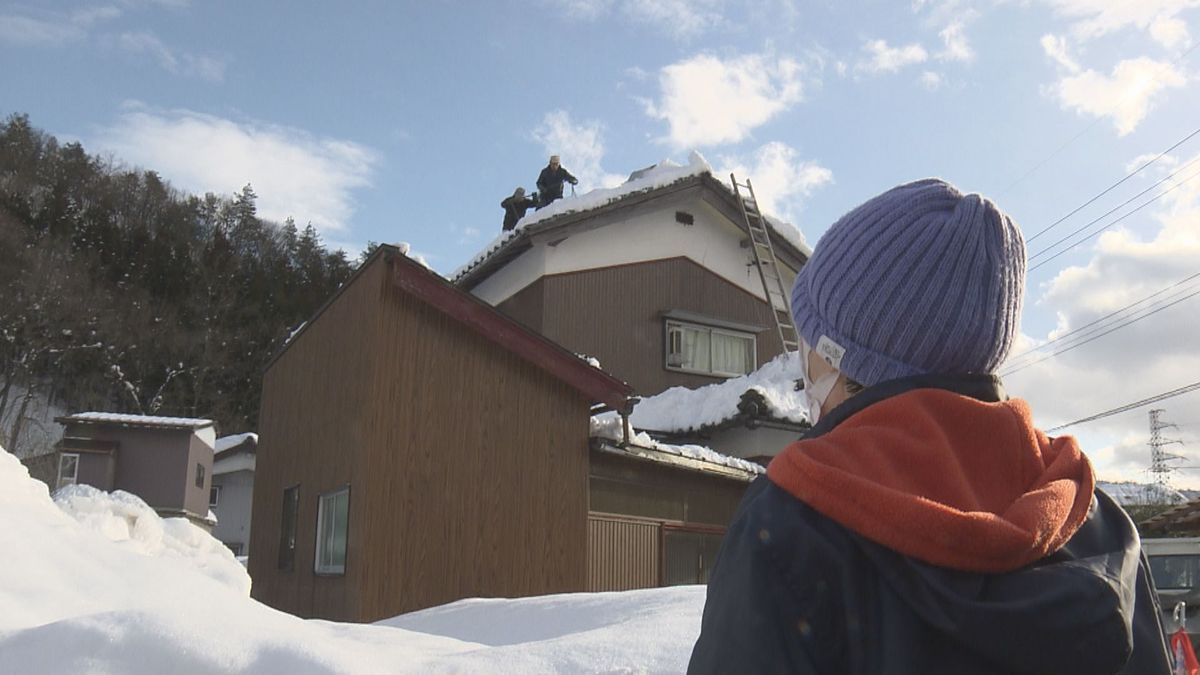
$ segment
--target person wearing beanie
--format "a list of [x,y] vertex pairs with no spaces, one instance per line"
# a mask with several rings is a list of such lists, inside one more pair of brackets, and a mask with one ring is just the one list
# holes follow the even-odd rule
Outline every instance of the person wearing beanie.
[[797,365],[813,427],[774,458],[766,474],[748,488],[711,572],[699,638],[691,656],[688,673],[955,674],[1171,673],[1158,602],[1135,528],[1114,500],[1096,489],[1092,467],[1072,436],[1050,437],[1035,427],[1027,403],[1007,397],[996,373],[1016,338],[1024,289],[1025,249],[1020,229],[995,203],[935,178],[894,187],[848,212],[827,231],[793,282],[791,310],[801,345]]
[[563,183],[568,182],[573,185],[577,185],[578,181],[571,173],[561,166],[559,155],[551,155],[547,166],[542,169],[536,183],[539,191],[538,210],[563,197]]
[[525,216],[528,209],[536,205],[539,193],[535,192],[527,198],[524,187],[517,187],[511,196],[507,197],[500,202],[500,206],[506,211],[502,226],[502,231],[508,231],[514,229],[518,221]]

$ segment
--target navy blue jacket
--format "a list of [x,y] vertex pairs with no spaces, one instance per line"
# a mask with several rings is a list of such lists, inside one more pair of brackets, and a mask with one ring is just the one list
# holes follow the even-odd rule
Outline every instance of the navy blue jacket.
[[[1135,529],[1126,515],[1109,497],[1098,491],[1086,520],[1062,549],[1028,567],[1001,574],[962,572],[930,565],[875,544],[822,515],[763,476],[751,485],[727,533],[710,579],[701,633],[692,653],[688,673],[783,673],[847,675],[1030,673],[1093,675],[1103,673],[1167,675],[1170,671],[1157,600]],[[989,402],[1004,398],[995,378],[943,378],[923,376],[871,387],[834,410],[805,436],[822,435],[868,405],[916,387],[945,388]]]

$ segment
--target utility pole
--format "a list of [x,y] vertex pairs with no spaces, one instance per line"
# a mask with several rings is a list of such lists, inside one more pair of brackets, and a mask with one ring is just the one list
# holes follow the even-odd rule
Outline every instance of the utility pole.
[[1169,427],[1178,428],[1176,424],[1164,422],[1159,418],[1164,409],[1153,409],[1149,411],[1151,437],[1149,443],[1151,450],[1151,464],[1150,471],[1154,476],[1155,484],[1164,487],[1169,487],[1169,474],[1177,468],[1170,464],[1170,461],[1185,459],[1180,455],[1164,452],[1164,446],[1172,444],[1183,444],[1180,440],[1163,439],[1162,430]]

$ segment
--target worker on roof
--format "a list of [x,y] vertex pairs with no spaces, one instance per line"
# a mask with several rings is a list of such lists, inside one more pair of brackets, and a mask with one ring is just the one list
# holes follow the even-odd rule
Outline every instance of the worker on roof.
[[797,365],[813,428],[771,460],[767,474],[751,484],[725,536],[710,577],[700,636],[691,655],[689,673],[902,674],[1171,673],[1157,599],[1137,532],[1124,510],[1096,487],[1092,466],[1072,436],[1049,437],[1034,426],[1029,405],[1007,397],[996,373],[1017,337],[1026,270],[1024,239],[1015,222],[991,201],[933,178],[895,187],[847,213],[828,230],[794,280],[790,309],[801,343]]
[[563,196],[563,183],[568,182],[572,185],[578,185],[578,180],[562,166],[558,155],[551,155],[547,166],[542,169],[537,180],[537,185],[540,197],[538,203],[538,209],[543,208]]
[[536,205],[538,197],[537,191],[527,198],[523,187],[517,187],[511,195],[500,202],[500,206],[505,210],[505,215],[502,228],[504,232],[514,229],[518,221],[525,216],[528,209]]

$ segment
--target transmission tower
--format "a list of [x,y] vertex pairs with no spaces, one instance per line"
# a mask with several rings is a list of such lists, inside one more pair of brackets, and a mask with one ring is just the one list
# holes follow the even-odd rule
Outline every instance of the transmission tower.
[[1166,452],[1163,447],[1172,444],[1182,444],[1181,440],[1165,439],[1162,434],[1162,430],[1171,427],[1178,429],[1176,424],[1164,422],[1160,419],[1160,414],[1165,411],[1162,409],[1154,409],[1149,411],[1151,436],[1149,443],[1151,450],[1151,464],[1150,471],[1154,476],[1155,484],[1164,487],[1169,487],[1169,474],[1178,468],[1170,462],[1185,459],[1183,456]]

